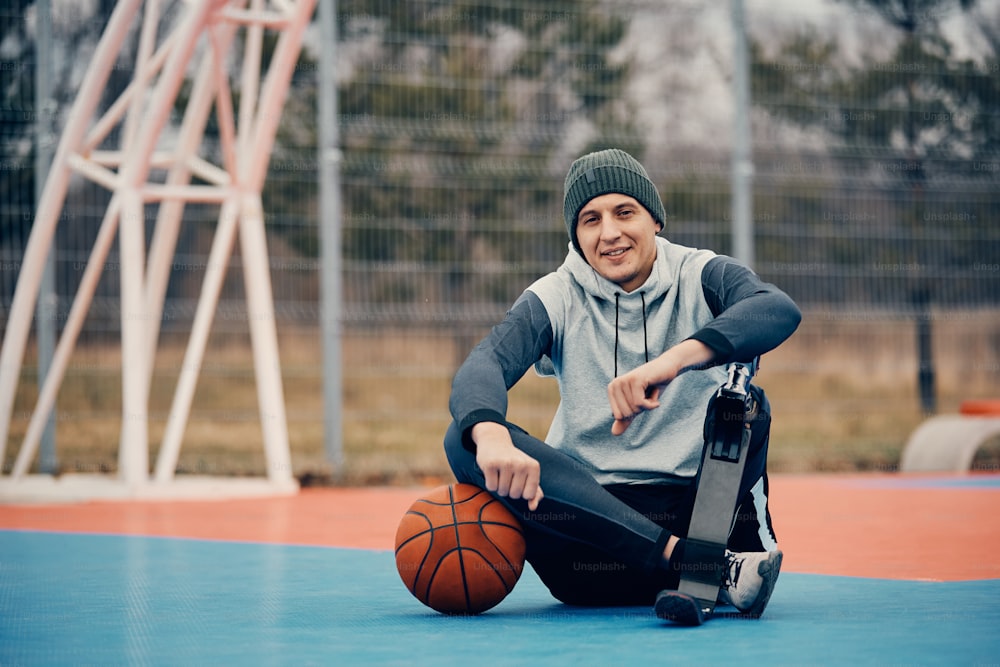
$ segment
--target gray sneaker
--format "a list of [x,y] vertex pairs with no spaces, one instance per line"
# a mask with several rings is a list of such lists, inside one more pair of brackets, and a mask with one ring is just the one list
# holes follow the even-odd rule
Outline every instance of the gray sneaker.
[[780,550],[764,552],[734,552],[726,550],[725,555],[727,563],[724,581],[719,596],[719,601],[734,606],[742,613],[756,617],[762,614],[770,598],[779,574],[783,555]]

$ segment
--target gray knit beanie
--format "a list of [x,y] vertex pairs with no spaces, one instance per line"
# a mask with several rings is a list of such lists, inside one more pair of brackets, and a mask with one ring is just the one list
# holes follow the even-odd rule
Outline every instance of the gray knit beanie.
[[574,161],[569,170],[564,184],[564,216],[568,232],[574,248],[582,254],[575,233],[579,213],[587,202],[594,198],[605,194],[618,193],[631,196],[646,208],[654,219],[663,227],[665,223],[665,209],[656,188],[642,165],[628,153],[619,149],[606,149],[585,155]]

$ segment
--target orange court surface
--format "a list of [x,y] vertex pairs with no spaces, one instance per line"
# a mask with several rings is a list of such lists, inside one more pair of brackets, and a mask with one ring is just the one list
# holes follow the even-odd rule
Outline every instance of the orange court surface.
[[[771,475],[770,503],[777,537],[785,555],[783,571],[892,579],[951,581],[1000,578],[1000,475],[893,475],[889,474],[819,475]],[[371,488],[305,488],[295,496],[215,501],[110,501],[63,504],[25,504],[0,506],[0,529],[133,535],[386,550],[391,550],[398,520],[425,488]]]

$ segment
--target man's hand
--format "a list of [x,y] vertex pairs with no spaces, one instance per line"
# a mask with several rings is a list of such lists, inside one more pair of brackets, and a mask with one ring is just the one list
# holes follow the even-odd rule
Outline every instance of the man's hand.
[[540,463],[515,447],[506,426],[492,422],[481,422],[472,427],[471,436],[477,447],[476,456],[477,464],[484,473],[487,490],[509,498],[527,500],[529,510],[535,511],[544,495],[540,486]]
[[612,434],[618,436],[626,431],[634,417],[644,410],[651,410],[659,407],[659,396],[663,388],[687,368],[708,363],[714,358],[714,351],[699,341],[688,339],[669,349],[654,359],[625,374],[614,379],[608,386],[608,396],[614,420],[612,427]]
[[658,398],[662,387],[671,379],[656,381],[659,377],[654,366],[654,360],[614,379],[608,386],[608,396],[614,419],[612,434],[617,436],[625,432],[634,417],[642,411],[654,409],[660,405]]

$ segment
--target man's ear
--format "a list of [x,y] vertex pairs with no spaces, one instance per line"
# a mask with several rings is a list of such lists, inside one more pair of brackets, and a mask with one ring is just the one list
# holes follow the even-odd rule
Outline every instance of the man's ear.
[[657,221],[654,222],[657,226],[657,234],[658,234],[663,231],[664,227],[664,224]]

